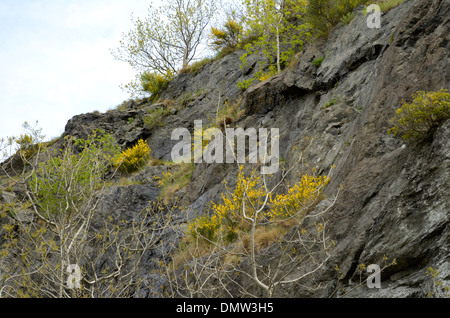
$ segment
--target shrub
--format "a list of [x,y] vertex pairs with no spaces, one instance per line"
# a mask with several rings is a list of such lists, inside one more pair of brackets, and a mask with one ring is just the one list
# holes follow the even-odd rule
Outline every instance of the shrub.
[[215,231],[219,228],[219,224],[216,219],[218,218],[214,217],[203,216],[196,219],[188,224],[188,230],[191,235],[193,239],[204,238],[209,241],[213,241],[216,239],[217,231]]
[[393,8],[403,3],[406,0],[387,0],[385,1],[384,1],[377,3],[379,5],[382,12],[387,12]]
[[218,56],[209,56],[197,61],[196,61],[189,65],[184,67],[180,70],[180,74],[181,73],[189,74],[188,73],[198,74],[201,69],[205,66],[218,60]]
[[253,83],[255,79],[256,78],[250,78],[252,79],[244,80],[242,81],[237,83],[238,88],[242,91],[246,91]]
[[[244,226],[244,220],[241,214],[241,210],[245,201],[256,205],[260,205],[265,194],[261,185],[260,177],[254,178],[245,178],[243,171],[243,166],[241,166],[236,186],[232,194],[222,196],[223,204],[218,204],[212,203],[212,216],[204,216],[194,220],[188,224],[188,232],[191,237],[196,237],[203,232],[205,227],[214,231],[214,233],[208,233],[209,237],[217,238],[220,230],[227,242],[232,242],[237,237],[237,233],[240,227]],[[244,197],[244,191],[248,194]]]
[[163,127],[164,125],[164,121],[165,117],[169,114],[169,110],[170,111],[168,107],[159,107],[159,108],[151,110],[148,114],[145,115],[143,119],[145,128],[150,129],[152,129],[156,127]]
[[426,137],[432,128],[439,126],[444,121],[450,118],[450,95],[448,91],[444,89],[442,89],[436,92],[427,92],[419,91],[412,95],[413,100],[410,104],[402,100],[402,106],[395,111],[396,115],[391,120],[394,125],[389,131],[389,134],[398,135],[402,135],[402,137],[405,141],[419,139]]
[[276,68],[270,67],[268,72],[264,73],[259,77],[259,81],[262,82],[271,78],[277,74]]
[[[246,18],[245,17],[246,28],[242,40],[238,45],[248,52],[240,56],[242,67],[248,67],[248,56],[257,53],[262,53],[265,57],[257,63],[257,71],[253,78],[242,82],[238,83],[238,87],[244,91],[254,83],[254,79],[265,80],[272,76],[281,72],[290,62],[294,57],[297,52],[302,51],[304,43],[311,37],[310,25],[303,22],[306,5],[306,1],[295,1],[291,0],[281,1],[265,0],[259,1],[257,6],[253,1],[248,0],[244,1]],[[269,73],[265,73],[268,68]]]
[[0,151],[4,151],[0,155],[0,161],[9,157],[15,152],[22,160],[24,164],[36,154],[45,148],[46,144],[42,142],[44,135],[42,135],[42,129],[37,127],[38,122],[36,120],[36,126],[32,127],[29,123],[25,122],[22,126],[25,132],[25,133],[18,136],[9,137],[5,139],[0,139]]
[[351,13],[355,7],[356,7],[367,2],[367,0],[310,0],[306,10],[306,20],[312,25],[314,30],[321,36],[323,35],[327,36],[332,28],[338,24],[343,19],[347,21],[351,18],[351,15],[346,18],[345,17]]
[[320,67],[322,63],[325,58],[326,57],[323,57],[316,59],[313,61],[313,65],[317,67],[318,68]]
[[304,175],[299,182],[292,187],[288,189],[287,193],[276,195],[268,193],[260,176],[251,175],[250,177],[245,177],[243,170],[243,166],[241,166],[234,190],[222,195],[222,204],[211,203],[212,215],[207,217],[203,216],[195,220],[188,224],[188,234],[192,237],[196,237],[204,231],[208,236],[208,240],[222,236],[226,242],[234,242],[241,232],[246,232],[250,227],[248,219],[256,216],[255,212],[266,205],[265,212],[259,215],[258,221],[269,226],[279,221],[285,221],[298,216],[301,217],[304,212],[320,200],[321,189],[329,182],[329,178]]
[[222,107],[218,110],[216,118],[216,126],[220,129],[225,129],[227,125],[231,124],[236,121],[244,115],[245,110],[241,109],[240,108],[242,101],[242,96],[233,102],[225,101]]
[[286,194],[282,194],[278,195],[274,198],[271,197],[271,209],[268,214],[272,220],[291,217],[293,212],[296,213],[306,207],[314,205],[320,198],[321,189],[329,183],[330,179],[325,176],[313,176],[303,175],[300,182],[299,182],[289,189]]
[[220,51],[226,49],[234,49],[238,46],[240,37],[243,31],[243,26],[233,18],[228,18],[224,25],[224,29],[219,29],[212,27],[211,32],[210,38],[212,39],[211,47],[216,51]]
[[169,82],[173,79],[174,75],[171,71],[167,71],[165,74],[147,71],[136,75],[136,80],[132,82],[125,85],[124,88],[134,97],[141,95],[150,95],[150,101],[154,101],[158,98],[160,94],[167,86]]
[[18,151],[21,157],[25,159],[29,159],[37,152],[39,148],[39,144],[34,144],[34,139],[31,135],[27,134],[23,134],[16,139],[16,143],[19,147]]
[[140,139],[136,145],[122,152],[115,160],[115,165],[122,171],[128,173],[134,172],[138,170],[144,166],[150,159],[150,153],[151,151],[148,145],[144,140]]
[[234,191],[228,195],[222,195],[223,204],[218,204],[212,203],[213,218],[217,218],[217,222],[222,225],[225,237],[229,242],[235,239],[238,231],[245,228],[246,223],[244,218],[244,214],[250,218],[254,216],[255,210],[262,206],[267,193],[262,185],[261,176],[255,176],[245,177],[243,170],[243,166],[241,166],[240,170]]
[[195,169],[195,164],[191,163],[184,163],[176,166],[173,173],[169,171],[163,172],[163,178],[157,178],[159,187],[162,188],[160,196],[164,203],[168,204],[173,198],[176,192],[186,187],[190,183],[192,175]]
[[343,25],[347,25],[354,19],[355,15],[355,13],[353,12],[351,12],[345,15],[341,18],[341,22]]
[[59,155],[39,164],[38,169],[34,171],[30,179],[29,184],[39,202],[39,207],[47,217],[49,214],[56,215],[64,212],[67,213],[81,210],[81,206],[89,196],[104,184],[103,180],[103,176],[110,167],[112,160],[118,153],[118,147],[112,135],[103,133],[105,132],[97,129],[86,140],[82,139],[75,140],[71,138],[66,137],[65,142],[65,147],[61,149]]
[[[387,12],[391,10],[393,8],[403,3],[406,0],[379,0],[373,4],[377,4],[380,8],[380,11],[383,12]],[[362,12],[365,17],[368,14],[367,9],[367,7],[364,7]]]
[[322,109],[326,109],[334,105],[339,101],[337,97],[333,97],[332,99],[325,104],[322,108]]
[[165,89],[170,81],[173,77],[173,73],[169,71],[165,74],[153,73],[147,72],[141,73],[140,78],[142,87],[142,91],[150,93],[152,100],[156,100],[161,92]]

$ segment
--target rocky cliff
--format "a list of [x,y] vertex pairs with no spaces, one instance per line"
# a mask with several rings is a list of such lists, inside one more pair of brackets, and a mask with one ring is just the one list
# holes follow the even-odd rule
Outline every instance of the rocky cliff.
[[[403,99],[408,100],[415,91],[436,91],[442,88],[450,89],[450,2],[446,0],[408,0],[383,15],[381,29],[368,29],[365,17],[359,9],[349,25],[335,27],[327,40],[319,40],[307,46],[297,57],[297,62],[281,73],[242,92],[237,86],[237,82],[250,78],[254,73],[258,58],[252,55],[246,68],[240,69],[240,57],[244,52],[237,51],[204,67],[197,73],[180,74],[172,81],[156,103],[145,101],[131,101],[119,108],[108,112],[78,115],[69,121],[63,134],[84,138],[96,127],[112,133],[124,149],[142,138],[148,141],[154,158],[170,161],[172,148],[176,142],[171,140],[171,132],[178,127],[192,129],[195,119],[206,123],[215,117],[218,104],[226,100],[237,103],[245,113],[233,124],[243,128],[276,127],[280,129],[280,157],[286,169],[301,169],[298,159],[300,152],[320,174],[328,174],[331,180],[324,195],[330,200],[340,193],[326,218],[329,238],[335,242],[330,259],[314,275],[314,281],[283,286],[278,297],[425,297],[434,284],[426,272],[429,266],[438,270],[440,280],[449,286],[450,274],[450,120],[444,123],[425,140],[409,144],[388,134],[391,118]],[[196,164],[190,183],[175,194],[179,199],[179,217],[174,221],[181,226],[194,215],[207,213],[209,201],[218,202],[224,189],[223,180],[233,181],[237,173],[235,164]],[[110,214],[117,218],[130,219],[158,197],[160,190],[154,177],[171,168],[167,166],[150,166],[132,176],[140,184],[110,187],[103,196],[99,214]],[[154,272],[160,255],[156,248],[144,258],[140,271],[141,277],[154,285],[141,290],[139,297],[151,297],[165,281]],[[389,264],[394,258],[396,265],[388,266],[381,274],[381,288],[355,288],[360,278],[360,264],[385,264],[387,257]],[[163,107],[169,102],[172,106],[159,125],[149,125],[146,119],[149,113]],[[280,250],[273,244],[260,252],[268,266],[276,260]],[[239,282],[244,289],[255,295],[266,296],[252,280],[243,278]],[[161,234],[160,247],[178,239],[170,230]],[[295,183],[298,175],[288,174],[285,181]],[[314,65],[313,60],[325,56],[320,68]],[[318,281],[323,288],[312,288]],[[280,181],[282,170],[274,178]],[[217,292],[216,296],[231,296]]]

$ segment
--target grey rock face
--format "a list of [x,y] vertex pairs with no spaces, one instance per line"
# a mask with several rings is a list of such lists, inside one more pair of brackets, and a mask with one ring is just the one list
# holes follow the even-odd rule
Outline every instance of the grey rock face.
[[[322,174],[329,174],[330,166],[337,165],[330,176],[332,180],[326,192],[331,197],[342,184],[343,190],[329,218],[330,237],[336,242],[331,261],[315,278],[328,287],[313,293],[301,288],[286,286],[282,294],[292,297],[304,296],[401,297],[424,296],[431,285],[425,271],[430,266],[439,269],[442,280],[449,277],[449,165],[449,121],[436,131],[431,141],[407,145],[387,134],[390,119],[402,99],[407,99],[417,90],[431,91],[450,87],[449,60],[449,27],[450,5],[448,1],[431,1],[410,0],[382,15],[382,29],[369,29],[366,25],[366,17],[359,12],[349,25],[335,28],[327,41],[318,42],[305,49],[295,67],[248,89],[243,96],[244,117],[237,124],[241,127],[280,127],[281,156],[287,168],[297,168],[297,157],[313,137],[314,143],[304,153],[311,167],[316,167]],[[119,124],[132,115],[141,119],[145,107],[116,116],[98,118],[93,115],[93,122],[114,132],[124,144],[148,134],[148,141],[156,157],[169,159],[174,142],[170,140],[170,132],[177,127],[192,128],[194,120],[201,119],[205,121],[214,116],[219,99],[236,99],[241,93],[236,86],[237,82],[250,77],[257,61],[250,60],[248,69],[239,69],[240,51],[206,66],[197,74],[183,74],[178,76],[161,96],[163,100],[178,99],[187,93],[202,92],[189,101],[185,108],[167,117],[166,125],[152,132],[143,131],[139,120],[132,126],[125,127]],[[182,198],[192,215],[206,213],[206,203],[220,200],[223,179],[231,181],[237,173],[234,165],[199,164]],[[111,210],[125,217],[140,206],[140,200],[150,200],[154,195],[154,189],[141,186],[127,189],[112,189],[106,194],[110,199],[123,202]],[[351,291],[359,276],[358,264],[383,264],[385,255],[391,260],[396,259],[398,265],[388,267],[382,274],[382,289],[361,288]],[[72,130],[80,134],[90,121],[84,118],[82,125]],[[311,62],[322,56],[326,56],[320,67],[315,67]],[[338,281],[334,269],[335,265],[339,266],[344,279]],[[276,258],[277,251],[267,248],[268,260]],[[297,176],[289,175],[287,180],[294,184]]]
[[[436,91],[442,88],[450,89],[450,2],[446,0],[409,0],[382,15],[382,29],[368,29],[366,18],[358,9],[351,24],[334,28],[327,41],[318,41],[305,48],[295,66],[264,82],[252,86],[244,93],[238,89],[237,82],[250,78],[254,74],[258,56],[251,57],[247,68],[241,69],[239,57],[244,52],[236,52],[202,68],[198,74],[179,74],[161,95],[161,102],[169,100],[184,104],[167,115],[162,126],[150,129],[143,124],[145,116],[158,105],[130,102],[125,111],[115,110],[105,114],[86,114],[75,117],[67,124],[65,134],[85,138],[95,127],[113,133],[121,146],[126,147],[143,138],[147,140],[155,158],[170,160],[171,149],[176,142],[171,140],[171,132],[178,127],[193,129],[194,120],[202,120],[207,123],[216,116],[218,102],[226,100],[233,101],[242,95],[242,106],[246,115],[235,124],[243,128],[280,128],[280,154],[285,168],[295,171],[302,168],[297,160],[302,152],[310,167],[332,179],[325,193],[330,199],[342,188],[339,198],[327,217],[330,238],[336,242],[329,262],[314,276],[323,288],[312,291],[307,288],[310,281],[300,285],[284,286],[280,295],[288,297],[424,297],[433,287],[427,269],[431,266],[439,271],[439,279],[449,286],[450,270],[450,121],[445,122],[424,141],[406,144],[388,134],[391,118],[403,99],[408,100],[415,91]],[[209,201],[220,202],[224,179],[231,185],[237,174],[234,164],[198,164],[189,185],[179,193],[182,208],[175,219],[180,228],[189,218],[208,212]],[[99,210],[118,219],[132,220],[149,202],[157,199],[160,190],[152,178],[166,169],[153,167],[140,172],[136,177],[142,184],[123,187],[112,187],[105,192]],[[161,249],[167,249],[169,243],[176,243],[178,237],[168,230],[161,234],[160,248],[147,255],[142,265],[141,277],[155,288],[142,289],[140,297],[149,297],[164,284],[164,279],[151,271],[161,254]],[[381,289],[371,289],[364,285],[355,289],[360,277],[359,264],[390,264],[394,258],[398,264],[386,267],[381,274]],[[268,247],[260,253],[266,265],[275,262],[280,252],[274,247]],[[257,295],[265,296],[251,280],[242,280],[242,286]],[[299,177],[293,172],[286,180],[293,185]],[[314,59],[325,57],[319,69],[313,64]],[[280,180],[281,170],[273,181]],[[342,277],[336,274],[336,264]]]
[[[308,163],[327,175],[331,165],[337,165],[330,176],[332,181],[326,192],[332,196],[342,184],[343,190],[329,218],[330,236],[337,243],[326,270],[314,277],[328,287],[314,293],[302,288],[285,286],[283,294],[292,297],[304,296],[399,297],[424,297],[430,289],[430,277],[425,273],[428,267],[438,268],[441,280],[448,280],[449,242],[448,232],[449,212],[448,197],[450,197],[448,156],[449,122],[440,127],[431,140],[418,144],[404,145],[402,141],[387,134],[390,119],[402,99],[407,99],[417,90],[431,91],[450,87],[449,65],[450,51],[448,47],[450,3],[443,1],[408,1],[383,15],[383,27],[379,30],[366,28],[366,18],[359,12],[350,25],[336,28],[327,41],[306,49],[296,67],[248,89],[244,96],[244,106],[247,116],[238,124],[243,127],[279,127],[281,135],[281,156],[288,168],[295,168],[300,149],[305,149],[309,143],[304,137],[314,138],[314,143],[305,153]],[[359,278],[358,264],[386,264],[385,255],[391,263],[395,257],[397,265],[387,267],[382,273],[382,290],[364,287],[351,292]],[[194,190],[204,186],[212,177],[205,167],[199,167],[197,177],[189,187]],[[313,59],[327,55],[319,69],[312,65]],[[343,279],[338,281],[334,266],[339,266]],[[268,255],[276,257],[277,251],[269,248]],[[211,194],[210,199],[217,201],[221,199]],[[297,177],[293,176],[288,180],[294,183]]]

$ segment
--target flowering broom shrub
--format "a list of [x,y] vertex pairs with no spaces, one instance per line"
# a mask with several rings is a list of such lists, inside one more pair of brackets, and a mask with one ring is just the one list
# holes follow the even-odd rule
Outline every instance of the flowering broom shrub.
[[150,155],[151,151],[148,145],[145,141],[141,139],[135,146],[128,149],[124,151],[116,158],[115,162],[115,166],[119,168],[121,171],[129,173],[134,172],[138,170],[144,166],[150,159]]
[[188,230],[191,235],[194,239],[203,238],[209,241],[213,241],[217,239],[217,230],[220,226],[218,221],[217,216],[213,215],[212,217],[204,216],[198,218],[194,220],[188,224]]
[[238,236],[239,232],[249,230],[251,223],[249,220],[255,218],[255,213],[263,207],[265,207],[264,212],[257,216],[261,219],[255,220],[263,224],[271,224],[275,222],[289,219],[298,215],[319,201],[321,192],[325,185],[329,182],[329,178],[325,176],[312,176],[304,175],[299,182],[292,187],[284,194],[275,195],[267,191],[260,176],[253,175],[249,177],[245,177],[243,170],[243,165],[240,169],[234,190],[222,195],[222,204],[211,203],[212,212],[210,216],[203,216],[194,220],[188,224],[188,234],[195,238],[199,235],[211,240],[217,239],[220,235],[228,242],[233,242]]
[[245,220],[244,215],[253,219],[255,211],[259,209],[264,203],[267,193],[266,189],[262,186],[261,176],[257,176],[245,177],[243,170],[243,166],[241,166],[236,185],[234,191],[230,194],[222,196],[223,204],[218,204],[212,203],[213,218],[217,218],[217,222],[221,225],[224,232],[225,238],[228,241],[234,241],[237,236],[237,232],[241,229],[245,229],[248,225]]
[[151,94],[152,99],[155,100],[161,92],[161,91],[167,87],[168,83],[172,80],[174,76],[172,72],[168,71],[167,73],[163,74],[145,72],[145,73],[141,74],[141,83],[143,90]]
[[405,141],[423,138],[427,136],[431,129],[438,126],[444,121],[450,118],[450,95],[448,91],[444,89],[442,89],[436,92],[427,92],[419,91],[411,96],[415,99],[410,103],[402,102],[402,106],[396,110],[396,115],[392,119],[394,126],[389,130],[389,134],[398,135],[402,135],[402,137]]
[[323,187],[329,183],[330,179],[325,176],[313,176],[303,175],[300,182],[299,182],[289,189],[286,194],[281,194],[270,198],[271,210],[267,213],[271,220],[274,220],[282,218],[288,218],[294,215],[303,209],[314,205],[320,198],[320,194]]
[[243,31],[243,26],[232,18],[228,18],[224,25],[224,29],[219,29],[212,26],[210,37],[212,41],[211,45],[214,50],[219,51],[225,49],[233,49],[237,47],[239,43],[239,39]]

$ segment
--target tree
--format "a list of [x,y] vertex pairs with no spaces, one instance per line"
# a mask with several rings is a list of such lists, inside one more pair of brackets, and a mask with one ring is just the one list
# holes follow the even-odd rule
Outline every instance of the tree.
[[[255,78],[266,78],[281,72],[283,68],[302,47],[304,43],[310,36],[308,24],[302,22],[306,8],[307,1],[279,0],[244,0],[244,5],[246,13],[245,25],[247,26],[245,36],[256,39],[245,46],[247,53],[243,55],[241,59],[246,66],[247,55],[262,52],[267,60],[260,62],[260,71],[256,74]],[[269,74],[263,77],[263,69],[267,63],[269,66]],[[254,81],[252,79],[249,84]],[[249,85],[242,87],[245,88]]]
[[169,0],[161,7],[156,9],[150,6],[148,15],[144,20],[132,18],[134,29],[125,34],[120,42],[120,48],[112,52],[117,59],[128,62],[135,70],[155,72],[161,74],[176,73],[180,68],[185,67],[196,57],[198,51],[204,40],[206,30],[210,23],[217,6],[217,1],[199,0]]
[[97,130],[86,140],[65,139],[64,147],[56,153],[48,153],[48,158],[40,157],[40,164],[31,162],[18,177],[9,176],[23,195],[6,206],[2,205],[0,211],[1,230],[0,249],[0,297],[128,297],[136,294],[142,284],[137,272],[143,256],[159,239],[153,231],[160,231],[167,223],[163,216],[159,217],[160,205],[151,204],[132,220],[118,220],[109,215],[99,215],[97,211],[102,197],[102,191],[108,186],[106,176],[118,152],[117,146],[111,136]]

